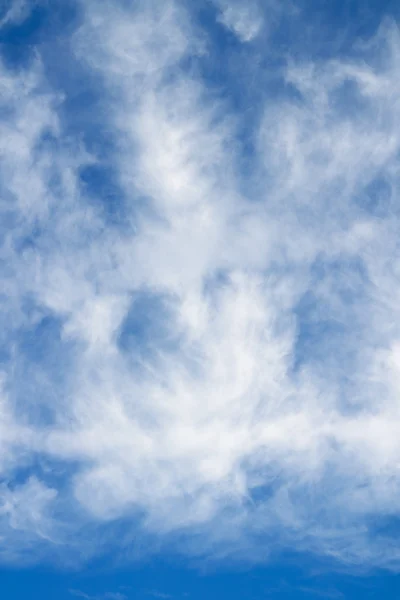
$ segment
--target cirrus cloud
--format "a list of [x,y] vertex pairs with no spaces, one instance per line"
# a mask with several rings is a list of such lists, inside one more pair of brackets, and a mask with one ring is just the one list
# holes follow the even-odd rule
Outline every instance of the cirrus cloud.
[[[258,119],[247,119],[201,72],[213,45],[186,5],[155,2],[134,5],[86,2],[80,23],[70,38],[70,61],[87,73],[99,101],[99,134],[113,139],[108,157],[100,156],[72,126],[77,115],[62,113],[69,94],[56,89],[46,73],[46,52],[19,74],[2,66],[1,140],[3,161],[0,176],[2,195],[2,372],[0,525],[4,559],[18,560],[34,542],[65,553],[83,543],[85,556],[119,542],[126,549],[140,536],[177,543],[180,550],[217,557],[264,557],[278,547],[317,552],[345,561],[398,566],[398,549],[383,525],[390,519],[397,523],[400,460],[398,382],[399,364],[397,226],[399,132],[398,72],[399,34],[394,24],[384,23],[371,43],[358,47],[349,57],[291,60],[276,67],[283,92],[257,92],[262,101]],[[117,183],[120,222],[113,222],[107,211],[110,201],[96,179],[107,167]],[[112,524],[122,519],[126,525],[123,540],[117,540]],[[242,167],[250,152],[240,134],[244,129],[251,146],[251,170]],[[82,539],[88,527],[95,532],[93,547]],[[92,168],[97,175],[84,186],[83,174]],[[241,38],[250,38],[230,23]]]

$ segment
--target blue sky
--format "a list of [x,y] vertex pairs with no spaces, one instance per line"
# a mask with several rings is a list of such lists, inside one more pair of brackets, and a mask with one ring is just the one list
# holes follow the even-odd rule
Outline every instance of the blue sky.
[[155,598],[398,598],[400,593],[399,503],[400,491],[400,264],[399,260],[400,122],[400,10],[394,1],[160,0],[4,0],[0,6],[0,586],[5,598],[115,600]]

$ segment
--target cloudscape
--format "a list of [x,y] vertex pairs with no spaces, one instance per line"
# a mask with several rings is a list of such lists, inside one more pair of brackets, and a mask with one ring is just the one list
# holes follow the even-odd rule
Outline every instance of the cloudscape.
[[[182,561],[220,565],[265,565],[288,552],[347,571],[383,568],[395,574],[400,568],[399,524],[400,520],[400,36],[396,3],[341,0],[332,3],[300,0],[16,0],[1,2],[0,15],[1,280],[0,378],[0,561],[19,570],[37,565],[80,569],[97,559],[132,565],[156,555],[178,555]],[[120,590],[100,597],[118,600],[131,596]],[[100,598],[75,588],[69,597]],[[161,591],[151,591],[152,597],[173,597]]]

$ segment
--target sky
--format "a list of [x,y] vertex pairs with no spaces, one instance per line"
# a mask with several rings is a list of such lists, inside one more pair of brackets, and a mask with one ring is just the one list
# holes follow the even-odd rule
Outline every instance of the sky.
[[400,595],[400,79],[400,5],[392,0],[4,0],[0,1],[0,591],[5,599],[73,600],[235,599],[398,599]]

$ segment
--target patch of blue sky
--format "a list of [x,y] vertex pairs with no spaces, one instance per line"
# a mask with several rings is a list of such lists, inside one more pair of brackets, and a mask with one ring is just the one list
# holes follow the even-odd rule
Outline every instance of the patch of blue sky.
[[[35,48],[40,40],[44,26],[46,22],[46,18],[49,14],[43,6],[37,5],[27,12],[26,18],[20,22],[11,20],[3,25],[0,34],[1,54],[7,65],[14,69],[22,68],[28,65],[34,55]],[[11,1],[4,12],[11,9],[13,4]]]
[[398,212],[398,207],[397,202],[396,191],[393,184],[387,176],[383,175],[374,178],[366,187],[360,195],[355,198],[355,200],[360,207],[377,218],[389,218]]
[[83,194],[94,203],[94,205],[104,217],[107,223],[123,226],[126,219],[126,208],[123,201],[124,195],[123,191],[118,181],[116,171],[110,166],[106,165],[100,163],[90,164],[82,168],[80,172],[80,181]]
[[297,319],[297,330],[293,356],[293,371],[299,374],[311,368],[326,382],[330,381],[341,389],[338,405],[343,414],[354,414],[364,409],[359,402],[359,381],[355,374],[359,372],[365,359],[360,351],[360,347],[370,342],[370,316],[373,312],[373,291],[366,269],[360,260],[338,259],[334,260],[321,257],[312,265],[310,287],[301,298],[294,309]]
[[[298,360],[319,360],[323,362],[331,352],[336,353],[341,347],[343,352],[350,350],[349,341],[345,342],[343,336],[358,333],[365,315],[365,310],[360,312],[360,306],[368,302],[368,277],[362,264],[359,260],[339,259],[333,260],[322,256],[312,265],[310,288],[300,300],[295,311],[298,318],[299,331],[298,344]],[[337,361],[343,361],[343,356],[341,352],[337,357]]]
[[338,599],[346,598],[379,600],[382,596],[395,599],[400,589],[399,577],[388,578],[379,570],[366,579],[343,572],[330,575],[326,573],[322,562],[315,566],[312,574],[306,572],[298,563],[298,556],[287,554],[285,558],[286,569],[276,563],[268,567],[254,567],[250,573],[247,569],[238,569],[235,573],[225,570],[217,572],[211,569],[199,574],[195,569],[187,570],[179,563],[171,561],[152,561],[145,567],[140,568],[120,569],[117,574],[109,571],[102,562],[83,573],[56,573],[52,570],[26,570],[24,578],[15,570],[2,573],[3,589],[11,600],[19,600],[29,590],[34,590],[46,600],[56,597],[65,600],[77,597],[76,591],[98,600],[107,600],[107,593],[120,593],[129,599],[142,600],[169,598],[177,599],[190,597],[196,600],[201,600],[206,596],[212,600],[227,596],[235,600],[240,600],[244,597],[254,600],[261,598],[270,598],[284,600],[317,598]]
[[41,46],[52,43],[57,43],[57,37],[64,36],[71,24],[76,24],[77,4],[74,0],[58,1],[51,5],[45,0],[33,0],[29,2],[22,0],[13,0],[2,3],[2,15],[0,21],[2,25],[0,33],[0,53],[10,69],[19,69],[27,67],[36,56]]
[[[55,426],[60,415],[60,407],[68,403],[68,396],[71,392],[69,377],[69,372],[76,359],[75,353],[76,347],[74,343],[63,335],[64,320],[49,314],[43,314],[39,312],[13,336],[11,355],[7,359],[13,363],[13,376],[9,379],[7,390],[16,411],[25,423],[41,427]],[[9,347],[11,341],[7,340],[5,348]]]
[[176,319],[173,298],[151,291],[144,291],[131,297],[131,304],[121,325],[117,342],[118,346],[126,355],[129,361],[152,364],[164,353],[171,354],[179,349],[180,335],[174,328],[173,324]]

